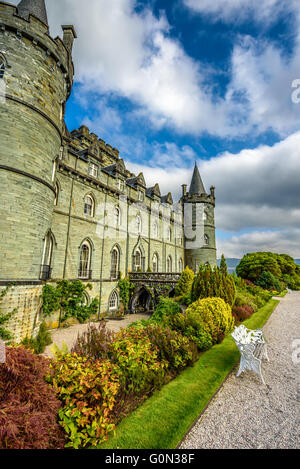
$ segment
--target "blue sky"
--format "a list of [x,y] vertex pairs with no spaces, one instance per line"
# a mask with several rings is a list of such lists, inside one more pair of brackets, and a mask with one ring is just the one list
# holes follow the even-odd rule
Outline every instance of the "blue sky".
[[73,53],[76,72],[73,91],[67,106],[66,121],[70,131],[84,124],[105,141],[118,149],[128,168],[135,172],[143,171],[148,185],[159,182],[163,194],[170,190],[176,199],[180,198],[181,184],[189,183],[195,160],[197,160],[207,191],[212,184],[216,186],[216,214],[218,255],[224,252],[227,257],[239,257],[250,251],[269,250],[288,253],[300,259],[300,157],[300,103],[292,100],[293,84],[300,76],[300,17],[298,0],[145,0],[89,0],[88,6],[80,0],[53,0],[47,2],[51,35],[61,34],[60,24],[74,24],[78,34]]

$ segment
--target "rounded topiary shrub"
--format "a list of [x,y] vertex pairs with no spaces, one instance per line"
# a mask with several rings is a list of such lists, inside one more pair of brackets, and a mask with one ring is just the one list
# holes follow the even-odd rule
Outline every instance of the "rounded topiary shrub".
[[198,316],[201,321],[209,332],[212,338],[213,343],[220,342],[225,335],[232,331],[234,324],[234,319],[231,313],[231,308],[222,298],[207,298],[203,299],[199,299],[188,307],[185,313],[187,317],[191,316],[192,317]]

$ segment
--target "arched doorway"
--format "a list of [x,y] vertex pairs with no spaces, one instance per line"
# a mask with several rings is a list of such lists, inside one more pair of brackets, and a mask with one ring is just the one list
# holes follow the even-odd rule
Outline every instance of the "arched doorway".
[[138,314],[149,313],[151,309],[153,303],[151,294],[147,288],[143,287],[142,287],[134,293],[131,299],[130,304],[130,312],[133,314]]

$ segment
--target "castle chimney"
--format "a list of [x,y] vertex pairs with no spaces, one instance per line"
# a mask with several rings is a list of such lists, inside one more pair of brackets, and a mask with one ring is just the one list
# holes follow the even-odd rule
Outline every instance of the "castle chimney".
[[214,197],[215,199],[215,187],[213,186],[212,185],[210,189],[210,193],[213,199]]
[[62,26],[63,32],[63,42],[70,53],[72,53],[73,45],[74,41],[77,37],[77,35],[75,29],[73,25],[64,25]]

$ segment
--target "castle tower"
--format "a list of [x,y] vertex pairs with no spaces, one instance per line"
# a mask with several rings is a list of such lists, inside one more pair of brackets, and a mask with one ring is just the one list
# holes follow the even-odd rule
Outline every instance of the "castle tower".
[[51,226],[56,192],[55,187],[56,163],[61,154],[64,123],[64,108],[71,91],[74,72],[71,54],[73,41],[76,36],[73,26],[63,27],[64,39],[52,38],[49,33],[45,0],[22,0],[17,7],[0,1],[0,62],[2,69],[0,76],[0,142],[0,240],[0,286],[13,282],[17,292],[19,287],[26,287],[29,293],[33,285],[40,286],[48,272],[41,266],[49,264],[51,252],[55,247],[55,240],[51,238]]
[[183,191],[182,199],[184,210],[185,238],[185,264],[195,271],[197,271],[200,264],[204,264],[209,263],[212,267],[217,265],[216,253],[215,230],[214,212],[215,204],[215,188],[211,186],[210,194],[207,194],[203,183],[196,162],[189,191],[188,193],[184,184]]

